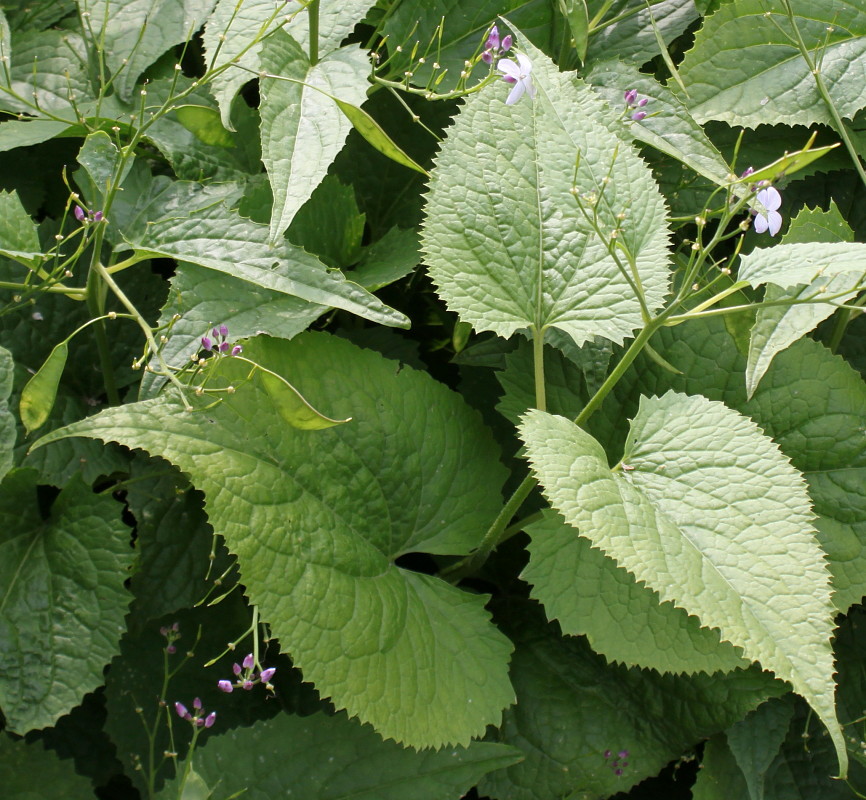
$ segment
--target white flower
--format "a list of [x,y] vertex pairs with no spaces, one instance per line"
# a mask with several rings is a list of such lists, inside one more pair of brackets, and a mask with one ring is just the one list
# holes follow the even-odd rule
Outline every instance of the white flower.
[[503,80],[514,85],[506,100],[506,105],[513,105],[527,92],[530,98],[535,98],[536,90],[533,84],[530,75],[532,68],[531,62],[527,56],[521,53],[516,53],[517,62],[511,59],[502,59],[497,63],[497,68],[503,75]]
[[782,217],[778,210],[781,204],[781,197],[779,193],[773,186],[761,190],[757,193],[756,200],[767,210],[766,214],[758,212],[754,219],[754,228],[757,233],[763,233],[769,230],[771,236],[775,236],[779,231],[782,223]]

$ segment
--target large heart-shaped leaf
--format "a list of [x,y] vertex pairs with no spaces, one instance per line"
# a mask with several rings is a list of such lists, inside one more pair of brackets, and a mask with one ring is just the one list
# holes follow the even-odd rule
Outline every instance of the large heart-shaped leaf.
[[499,719],[502,708],[514,699],[506,673],[510,644],[489,621],[482,597],[459,590],[437,579],[400,568],[394,560],[409,553],[466,554],[476,547],[501,505],[500,487],[504,479],[496,446],[477,415],[458,396],[420,373],[334,337],[307,333],[288,342],[259,338],[250,343],[244,354],[291,381],[314,404],[327,413],[354,421],[327,431],[299,431],[284,424],[273,402],[256,381],[243,383],[249,367],[224,358],[219,373],[238,387],[215,407],[208,398],[192,398],[200,410],[188,414],[176,395],[167,391],[155,399],[111,409],[45,437],[41,442],[76,435],[114,440],[158,454],[178,465],[204,493],[210,523],[240,560],[241,582],[303,674],[338,706],[372,724],[383,735],[417,747],[467,742]]
[[719,629],[723,639],[743,649],[744,655],[786,680],[809,702],[827,727],[836,747],[842,773],[846,771],[847,757],[834,705],[832,637],[834,609],[830,600],[830,575],[811,523],[813,516],[803,477],[753,422],[718,402],[669,392],[661,398],[643,398],[627,439],[622,461],[611,471],[602,445],[571,421],[535,410],[525,414],[521,432],[533,467],[552,505],[585,537],[667,600],[697,616],[703,625]]
[[[641,305],[631,286],[640,282],[648,310],[659,309],[668,285],[667,234],[664,204],[649,169],[620,135],[628,136],[619,118],[589,89],[571,75],[561,73],[541,52],[526,45],[537,95],[506,106],[507,86],[494,86],[467,101],[438,156],[427,200],[422,248],[440,295],[464,321],[506,337],[527,326],[560,328],[579,345],[599,334],[619,343],[642,324]],[[617,242],[618,260],[627,276],[618,267],[607,247]],[[581,214],[579,201],[593,222]]]

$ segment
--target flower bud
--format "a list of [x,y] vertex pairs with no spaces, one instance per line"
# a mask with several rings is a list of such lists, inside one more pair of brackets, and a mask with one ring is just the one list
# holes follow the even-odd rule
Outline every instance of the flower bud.
[[207,715],[207,716],[204,720],[204,727],[208,728],[212,727],[215,722],[216,716],[216,712],[214,711]]
[[624,95],[625,102],[629,105],[633,105],[637,98],[638,93],[636,89],[630,89],[625,92]]
[[196,697],[193,702],[193,706],[195,710],[201,710],[203,706],[200,698]]
[[235,356],[239,355],[242,351],[243,350],[242,346],[238,344],[233,347],[231,351],[231,356]]
[[240,674],[243,668],[238,663],[234,663],[232,666],[232,670],[235,676],[241,675]]
[[638,122],[644,119],[647,115],[647,113],[643,111],[638,111],[631,115],[631,119]]
[[176,702],[174,705],[176,712],[178,716],[184,719],[189,719],[191,716],[188,711],[186,707],[180,702]]
[[204,350],[211,350],[212,342],[210,338],[204,335],[201,339],[201,345]]
[[243,667],[246,669],[252,669],[254,666],[254,659],[253,654],[248,654],[243,661]]
[[222,323],[219,327],[219,331],[220,335],[224,338],[228,336],[228,329],[226,325]]
[[264,670],[260,673],[260,681],[264,683],[268,683],[275,672],[276,668],[272,667]]
[[510,50],[512,46],[513,42],[512,36],[510,34],[505,36],[502,40],[501,45],[501,49],[506,52]]
[[233,689],[233,684],[228,680],[221,680],[217,682],[220,690],[226,693],[232,693]]
[[73,213],[75,217],[79,222],[83,222],[86,216],[84,210],[79,206],[75,206]]

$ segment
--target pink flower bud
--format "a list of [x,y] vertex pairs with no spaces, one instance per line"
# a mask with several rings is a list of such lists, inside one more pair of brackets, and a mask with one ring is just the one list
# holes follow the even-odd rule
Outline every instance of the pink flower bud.
[[236,356],[240,354],[243,350],[242,346],[238,344],[233,347],[231,351],[231,356]]
[[275,672],[277,668],[273,668],[268,668],[262,671],[259,676],[262,683],[268,683]]
[[212,340],[206,336],[201,337],[201,345],[204,350],[211,350],[212,346]]
[[189,719],[191,716],[188,711],[186,707],[180,702],[176,702],[174,706],[178,716],[184,719]]
[[242,685],[243,689],[248,691],[252,689],[254,684],[251,680],[245,680]]
[[235,676],[239,676],[242,670],[242,666],[235,662],[232,666],[232,670]]
[[636,101],[638,93],[636,89],[630,89],[625,92],[624,95],[625,102],[629,105],[633,105]]
[[649,98],[645,97],[640,99],[637,103],[638,108],[639,107],[643,107],[647,105],[649,101]]
[[201,710],[203,706],[200,698],[196,697],[193,702],[193,706],[195,710]]
[[254,666],[254,659],[253,654],[248,654],[243,661],[243,667],[246,669],[252,669]]
[[79,206],[75,206],[73,213],[75,217],[79,222],[84,222],[86,215],[83,209]]
[[632,120],[636,121],[640,121],[647,117],[647,113],[643,111],[638,111],[631,115]]
[[216,716],[216,712],[214,711],[207,715],[207,716],[204,720],[204,727],[208,728],[212,727],[215,722]]
[[99,222],[103,221],[104,217],[103,212],[101,211],[96,211],[93,218],[95,222]]
[[233,689],[233,685],[230,681],[226,680],[218,680],[218,686],[220,690],[226,693],[232,693]]
[[501,49],[506,52],[510,50],[513,43],[513,39],[510,34],[505,36],[502,40],[501,45]]
[[224,338],[228,336],[228,329],[226,325],[222,323],[219,327],[219,334]]

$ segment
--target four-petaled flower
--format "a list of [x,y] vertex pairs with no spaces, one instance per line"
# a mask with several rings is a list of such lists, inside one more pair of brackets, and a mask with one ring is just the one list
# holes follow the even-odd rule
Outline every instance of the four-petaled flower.
[[533,99],[536,94],[536,89],[532,83],[531,74],[532,66],[528,57],[521,53],[516,53],[517,62],[511,59],[502,59],[497,63],[497,68],[503,75],[503,80],[514,85],[506,100],[506,105],[514,105],[526,93]]
[[757,233],[763,233],[769,230],[771,236],[775,236],[779,232],[782,222],[782,217],[778,210],[781,204],[781,197],[778,191],[774,187],[770,186],[757,192],[756,200],[766,209],[765,213],[761,212],[757,212],[754,220],[754,228]]

